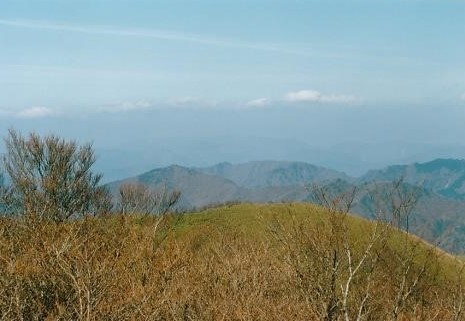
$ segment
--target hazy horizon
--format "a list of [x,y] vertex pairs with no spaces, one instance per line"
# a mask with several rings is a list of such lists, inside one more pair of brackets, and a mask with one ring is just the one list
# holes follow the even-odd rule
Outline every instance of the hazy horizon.
[[464,158],[465,154],[464,136],[465,104],[465,2],[457,0],[309,1],[107,1],[39,1],[7,0],[0,4],[0,136],[5,136],[9,127],[28,132],[52,133],[82,142],[93,141],[99,157],[98,166],[109,180],[137,174],[150,169],[175,163],[188,166],[205,166],[225,161],[236,163],[263,159],[304,161],[358,175],[369,169],[391,164],[430,160],[439,157]]

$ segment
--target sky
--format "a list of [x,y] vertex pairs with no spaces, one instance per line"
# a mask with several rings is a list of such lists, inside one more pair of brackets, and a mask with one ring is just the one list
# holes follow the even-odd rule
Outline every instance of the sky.
[[[5,136],[8,127],[29,131],[53,133],[82,141],[92,140],[107,162],[121,163],[112,171],[102,165],[103,171],[125,175],[172,163],[200,166],[220,161],[242,161],[274,158],[309,161],[355,173],[390,162],[423,160],[429,157],[463,157],[465,109],[465,0],[333,0],[329,1],[263,0],[120,1],[116,0],[0,0],[0,135]],[[117,151],[130,150],[140,148],[124,161],[110,158]]]

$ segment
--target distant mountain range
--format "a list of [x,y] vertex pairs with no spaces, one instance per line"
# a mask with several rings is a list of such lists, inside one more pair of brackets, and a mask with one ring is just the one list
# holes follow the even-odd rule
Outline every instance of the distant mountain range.
[[120,184],[128,182],[140,182],[153,187],[164,185],[170,189],[179,189],[182,193],[180,204],[182,208],[191,208],[232,201],[273,202],[304,200],[308,197],[307,186],[312,183],[332,181],[338,179],[353,181],[352,178],[343,173],[305,163],[299,162],[258,161],[235,165],[228,163],[221,163],[211,167],[199,168],[188,168],[176,165],[153,170],[138,176],[107,184],[114,192]]
[[359,177],[350,177],[344,173],[302,162],[258,161],[239,164],[221,163],[210,167],[190,168],[175,165],[156,169],[137,176],[107,184],[113,192],[124,182],[140,182],[153,187],[164,185],[169,189],[179,189],[182,194],[178,207],[180,209],[191,209],[233,201],[252,202],[273,202],[314,201],[310,187],[314,184],[343,188],[357,187],[361,191],[358,195],[353,211],[367,217],[373,217],[373,205],[369,193],[375,187],[385,186],[403,176],[403,184],[416,187],[419,191],[419,201],[411,217],[411,230],[430,241],[439,241],[442,247],[457,252],[462,252],[465,247],[465,160],[445,159],[437,159],[430,162],[391,166],[378,170],[372,170]]
[[197,169],[202,173],[219,176],[232,181],[240,186],[249,188],[272,187],[281,187],[298,185],[305,185],[314,182],[319,182],[331,180],[342,179],[349,181],[353,180],[352,178],[343,173],[325,168],[301,162],[267,161],[257,161],[234,165],[230,163],[221,163],[211,167]]
[[425,163],[416,163],[408,165],[400,165],[390,166],[381,170],[373,170],[361,177],[360,181],[391,181],[403,176],[405,182],[414,185],[420,186],[426,189],[431,190],[445,197],[462,200],[465,199],[465,160],[447,159],[438,159]]

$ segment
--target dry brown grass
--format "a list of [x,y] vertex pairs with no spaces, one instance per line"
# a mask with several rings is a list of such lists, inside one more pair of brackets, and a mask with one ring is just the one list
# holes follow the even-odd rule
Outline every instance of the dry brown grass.
[[[85,219],[62,223],[36,223],[13,219],[0,219],[0,319],[6,320],[322,320],[322,308],[327,298],[317,289],[327,289],[330,266],[326,260],[333,249],[328,232],[328,215],[324,210],[310,205],[291,204],[287,205],[237,205],[207,210],[199,214],[191,214],[180,217],[168,217],[158,226],[156,217],[118,216]],[[367,320],[387,320],[398,290],[403,271],[401,264],[411,252],[410,270],[407,278],[411,283],[423,266],[427,267],[416,287],[398,316],[397,320],[452,320],[462,297],[459,281],[452,273],[457,266],[450,257],[438,257],[422,243],[409,243],[410,253],[395,239],[375,248],[381,254],[373,274],[367,265],[354,280],[348,302],[350,320],[355,320],[356,310],[368,284],[371,288],[365,315]],[[360,236],[352,235],[354,258],[359,258],[367,240],[361,233],[371,226],[368,222],[350,218],[350,230]],[[342,268],[336,283],[337,290],[347,276]],[[344,315],[337,312],[332,320],[342,320]]]

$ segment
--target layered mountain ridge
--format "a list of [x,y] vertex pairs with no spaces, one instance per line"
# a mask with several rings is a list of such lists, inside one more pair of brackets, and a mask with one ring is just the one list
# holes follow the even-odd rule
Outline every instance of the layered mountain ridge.
[[351,177],[341,172],[302,162],[276,161],[257,161],[239,164],[221,163],[209,167],[197,168],[189,168],[176,165],[155,169],[137,176],[107,184],[114,192],[121,184],[129,182],[139,182],[154,187],[164,186],[169,189],[179,189],[182,194],[178,206],[178,210],[188,210],[229,202],[280,202],[313,201],[312,185],[328,186],[333,189],[343,189],[357,188],[359,192],[352,211],[368,218],[374,218],[374,207],[371,193],[375,187],[388,188],[392,182],[401,179],[403,185],[418,188],[418,201],[411,215],[410,226],[411,231],[449,250],[460,252],[465,248],[465,160],[449,159],[437,159],[430,162],[391,166],[378,170],[372,170],[359,177]]

